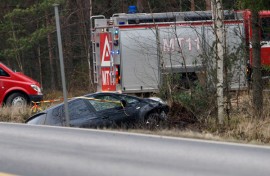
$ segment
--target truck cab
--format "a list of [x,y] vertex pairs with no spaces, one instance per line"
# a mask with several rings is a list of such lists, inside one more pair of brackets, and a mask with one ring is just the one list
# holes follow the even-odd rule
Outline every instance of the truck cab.
[[40,84],[36,81],[20,72],[15,72],[2,63],[0,61],[0,105],[13,106],[21,106],[29,104],[33,101],[41,101],[43,97],[43,95],[41,91]]

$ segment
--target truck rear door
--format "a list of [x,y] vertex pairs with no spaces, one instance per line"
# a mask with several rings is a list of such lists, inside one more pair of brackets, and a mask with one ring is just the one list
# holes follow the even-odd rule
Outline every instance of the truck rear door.
[[160,83],[159,76],[159,65],[156,36],[156,32],[154,28],[136,28],[134,29],[121,29],[120,33],[121,53],[121,71],[122,91],[127,93],[132,92],[152,92],[158,89],[159,81]]

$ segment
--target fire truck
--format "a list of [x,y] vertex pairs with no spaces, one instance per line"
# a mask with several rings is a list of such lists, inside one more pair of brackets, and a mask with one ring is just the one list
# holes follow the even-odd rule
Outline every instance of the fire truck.
[[[216,40],[211,11],[196,11],[194,12],[177,12],[155,13],[137,13],[127,14],[125,13],[115,14],[108,19],[101,15],[91,17],[91,37],[93,53],[93,63],[94,81],[97,86],[97,91],[119,91],[125,93],[134,93],[157,92],[164,81],[166,75],[171,74],[194,76],[198,79],[202,75],[207,75],[207,82],[214,82],[214,74],[209,73],[214,72],[216,63],[214,45]],[[228,70],[229,84],[231,89],[239,89],[247,87],[247,65],[253,61],[249,57],[249,47],[252,33],[251,28],[250,11],[224,11],[225,46],[225,61],[229,67]],[[264,11],[260,13],[262,29],[261,34],[262,45],[261,60],[263,65],[270,65],[270,11]],[[179,75],[179,79],[184,78]]]

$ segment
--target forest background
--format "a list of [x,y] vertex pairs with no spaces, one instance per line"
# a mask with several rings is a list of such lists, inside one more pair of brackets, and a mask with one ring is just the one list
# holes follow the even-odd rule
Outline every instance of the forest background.
[[[0,36],[1,40],[0,47],[0,60],[14,70],[22,72],[40,82],[44,90],[61,90],[61,81],[55,22],[55,17],[53,4],[57,1],[53,0],[28,0],[24,1],[18,0],[1,0],[0,5]],[[150,0],[146,1],[140,0],[60,0],[59,3],[62,39],[68,91],[84,90],[89,92],[94,91],[93,83],[89,71],[89,65],[88,61],[91,60],[90,35],[90,8],[93,16],[103,14],[108,18],[115,13],[127,13],[129,5],[138,5],[138,11],[148,13],[152,12],[197,11],[210,10],[211,6],[210,0],[203,1],[197,0]],[[224,9],[237,9],[237,4],[235,0],[226,0],[223,4]]]

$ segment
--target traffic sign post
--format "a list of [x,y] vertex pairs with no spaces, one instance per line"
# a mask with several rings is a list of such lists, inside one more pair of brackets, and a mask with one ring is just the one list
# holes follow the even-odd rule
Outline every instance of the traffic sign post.
[[58,8],[59,4],[54,4],[55,16],[56,23],[57,35],[58,42],[59,56],[60,62],[61,74],[62,84],[64,100],[64,107],[65,111],[66,125],[67,127],[70,126],[69,121],[70,121],[69,116],[68,106],[67,97],[66,83],[65,78],[64,64],[63,59],[62,43],[61,36],[60,26],[59,13]]

